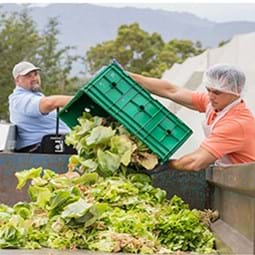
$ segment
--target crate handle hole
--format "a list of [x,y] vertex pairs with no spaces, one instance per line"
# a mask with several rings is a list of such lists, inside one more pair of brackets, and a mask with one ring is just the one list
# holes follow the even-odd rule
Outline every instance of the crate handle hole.
[[166,134],[169,135],[171,135],[172,131],[171,133],[171,130],[167,129],[169,130],[166,130]]
[[144,105],[140,105],[139,107],[141,111],[144,111],[145,109]]
[[117,83],[116,82],[112,82],[112,86],[115,87],[117,86]]

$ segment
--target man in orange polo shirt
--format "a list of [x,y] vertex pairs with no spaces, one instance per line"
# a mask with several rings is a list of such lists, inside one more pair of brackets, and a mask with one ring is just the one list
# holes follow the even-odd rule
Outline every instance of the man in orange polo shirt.
[[205,138],[197,150],[178,159],[169,161],[170,167],[180,170],[199,170],[207,168],[210,164],[214,163],[218,165],[237,164],[244,163],[255,162],[255,119],[253,115],[247,107],[241,97],[242,92],[245,84],[245,76],[243,72],[237,68],[233,66],[225,64],[218,64],[208,69],[205,73],[203,79],[203,83],[207,89],[206,93],[195,92],[182,87],[179,87],[167,81],[155,78],[147,77],[137,74],[129,73],[132,78],[152,93],[169,99],[190,109],[205,113],[205,119],[203,126]]

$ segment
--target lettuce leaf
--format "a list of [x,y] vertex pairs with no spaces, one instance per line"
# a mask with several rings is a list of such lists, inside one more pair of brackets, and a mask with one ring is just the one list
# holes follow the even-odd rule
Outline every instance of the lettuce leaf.
[[110,141],[111,137],[113,137],[115,133],[115,131],[110,127],[99,126],[92,129],[90,134],[86,139],[86,141],[89,146],[91,145],[104,144]]
[[17,189],[20,189],[25,186],[28,180],[35,178],[40,176],[42,172],[42,167],[38,167],[40,168],[32,168],[29,170],[25,170],[21,172],[16,172],[15,175],[17,177],[18,181]]
[[103,151],[100,149],[98,149],[97,154],[98,161],[101,172],[104,176],[110,176],[112,175],[119,169],[120,165],[120,157],[116,154],[113,153],[109,151]]

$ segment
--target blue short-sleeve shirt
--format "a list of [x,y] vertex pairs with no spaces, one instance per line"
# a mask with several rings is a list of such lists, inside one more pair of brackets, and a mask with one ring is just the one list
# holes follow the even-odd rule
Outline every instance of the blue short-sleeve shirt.
[[[16,149],[20,149],[33,144],[39,143],[44,135],[56,133],[56,121],[57,115],[55,110],[47,114],[42,114],[39,109],[39,104],[40,100],[44,95],[39,92],[33,92],[25,89],[21,87],[17,86],[9,97],[9,103],[10,121],[17,126],[18,131],[17,138]],[[59,134],[67,134],[70,130],[60,119],[59,124]]]

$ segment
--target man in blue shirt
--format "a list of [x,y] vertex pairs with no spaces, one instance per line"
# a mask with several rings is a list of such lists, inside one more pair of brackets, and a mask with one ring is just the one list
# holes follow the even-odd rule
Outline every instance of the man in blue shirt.
[[[72,96],[57,95],[49,96],[45,96],[40,92],[41,86],[40,69],[29,62],[23,61],[14,66],[12,73],[15,81],[16,87],[13,92],[9,97],[9,103],[10,121],[17,126],[17,132],[16,151],[25,152],[38,152],[41,140],[44,135],[56,133],[56,108],[65,106],[72,98]],[[65,134],[69,132],[69,128],[61,121],[59,123],[59,134]]]

